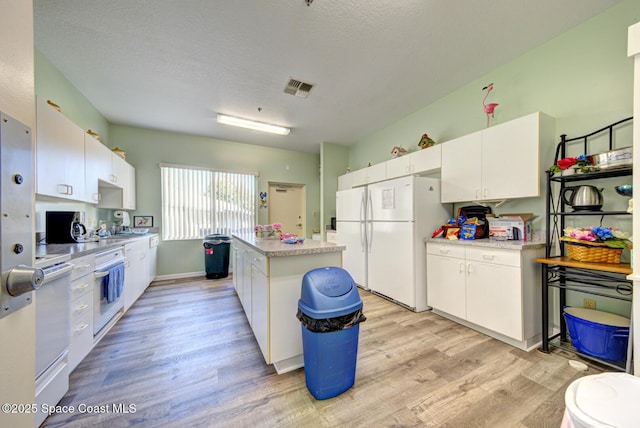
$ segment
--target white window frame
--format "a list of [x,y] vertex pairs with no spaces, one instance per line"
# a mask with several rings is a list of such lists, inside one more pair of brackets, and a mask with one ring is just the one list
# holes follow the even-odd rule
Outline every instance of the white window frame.
[[[258,173],[221,170],[201,167],[161,163],[162,235],[165,241],[202,239],[206,234],[219,233],[230,235],[236,233],[251,233],[257,218],[257,181]],[[226,201],[214,196],[223,194]],[[236,197],[240,201],[233,201]]]

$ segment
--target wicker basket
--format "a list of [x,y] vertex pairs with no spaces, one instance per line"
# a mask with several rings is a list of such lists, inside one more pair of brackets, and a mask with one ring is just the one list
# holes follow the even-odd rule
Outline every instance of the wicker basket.
[[591,242],[572,238],[562,237],[561,240],[566,242],[567,249],[569,258],[578,261],[604,263],[620,263],[621,256],[623,249],[609,247],[603,243]]

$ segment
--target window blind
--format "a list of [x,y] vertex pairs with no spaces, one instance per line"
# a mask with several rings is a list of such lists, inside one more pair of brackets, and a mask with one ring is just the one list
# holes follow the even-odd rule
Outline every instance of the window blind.
[[162,209],[162,232],[164,240],[202,239],[205,235],[213,233],[222,233],[226,234],[251,232],[256,220],[256,178],[255,174],[219,171],[201,168],[167,165],[161,165]]

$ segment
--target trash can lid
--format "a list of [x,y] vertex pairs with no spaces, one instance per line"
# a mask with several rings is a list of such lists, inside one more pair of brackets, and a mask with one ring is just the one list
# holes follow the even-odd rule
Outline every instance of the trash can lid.
[[354,312],[362,307],[362,301],[360,297],[355,283],[349,273],[344,269],[337,267],[325,267],[311,270],[304,275],[302,281],[301,296],[298,302],[299,309],[309,316],[319,319],[331,318],[348,314]]
[[231,242],[231,238],[229,235],[223,234],[209,234],[204,237],[203,242],[207,242],[215,244],[218,244],[224,242]]

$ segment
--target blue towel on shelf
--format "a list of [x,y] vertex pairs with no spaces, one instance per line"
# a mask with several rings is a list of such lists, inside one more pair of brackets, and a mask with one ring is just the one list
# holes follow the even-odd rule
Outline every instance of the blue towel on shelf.
[[109,269],[109,274],[103,278],[102,286],[103,290],[102,297],[107,299],[107,303],[112,303],[122,294],[124,281],[124,264],[121,264]]

